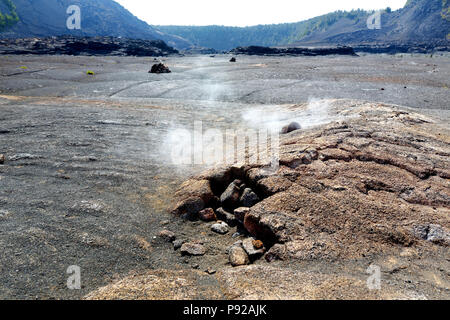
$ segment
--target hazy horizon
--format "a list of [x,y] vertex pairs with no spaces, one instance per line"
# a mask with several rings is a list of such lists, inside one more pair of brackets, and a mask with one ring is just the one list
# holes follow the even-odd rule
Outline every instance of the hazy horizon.
[[188,1],[176,0],[167,0],[154,4],[140,0],[115,0],[137,17],[151,25],[183,25],[194,26],[217,25],[243,27],[264,24],[272,24],[297,22],[339,10],[363,9],[368,10],[381,9],[389,7],[394,11],[404,6],[407,0],[343,0],[339,1],[323,0],[319,2],[283,0],[278,0],[275,6],[273,1],[263,0],[232,0],[217,2],[202,0],[192,0]]

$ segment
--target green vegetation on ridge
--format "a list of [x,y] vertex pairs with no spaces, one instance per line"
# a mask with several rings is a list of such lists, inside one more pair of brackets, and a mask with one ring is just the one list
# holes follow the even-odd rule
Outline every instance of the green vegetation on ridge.
[[2,13],[0,9],[0,32],[12,26],[18,22],[19,18],[17,13],[15,4],[10,0],[0,0],[0,3],[2,3],[8,8],[9,12],[10,13]]
[[448,0],[442,0],[442,4],[443,8],[441,14],[442,18],[448,21],[450,21],[450,6],[448,2]]
[[362,20],[365,20],[371,12],[359,9],[350,11],[338,11],[296,23],[287,23],[271,25],[262,25],[247,27],[206,26],[157,26],[157,28],[163,32],[171,34],[175,34],[189,40],[196,45],[206,47],[214,48],[220,50],[227,50],[250,43],[254,45],[267,46],[286,45],[302,39],[315,31],[325,31],[330,27],[341,19],[345,18],[356,24]]

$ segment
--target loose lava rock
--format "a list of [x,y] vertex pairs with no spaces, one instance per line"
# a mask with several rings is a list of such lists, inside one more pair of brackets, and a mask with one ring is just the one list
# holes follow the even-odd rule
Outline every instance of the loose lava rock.
[[238,222],[234,214],[228,212],[222,208],[218,208],[216,211],[216,214],[218,218],[219,219],[226,222],[229,226],[233,227],[237,225]]
[[163,239],[168,242],[173,242],[176,238],[176,234],[168,230],[162,230],[159,234],[159,236]]
[[263,246],[259,248],[255,248],[254,243],[255,240],[251,238],[248,238],[242,241],[242,246],[248,255],[249,257],[254,258],[258,257],[264,254],[265,250],[265,249]]
[[238,186],[242,183],[241,182],[240,180],[235,180],[230,184],[220,197],[220,201],[223,207],[228,208],[236,208],[239,204],[240,187]]
[[241,207],[234,210],[234,215],[237,220],[242,223],[244,222],[245,215],[250,211],[250,208],[248,207]]
[[262,249],[263,247],[264,246],[262,241],[258,240],[253,240],[252,243],[254,248],[257,249]]
[[186,241],[187,240],[182,240],[181,239],[173,241],[174,250],[177,250],[181,248],[182,246]]
[[235,245],[229,249],[229,260],[230,264],[234,267],[239,266],[246,265],[250,263],[249,257],[248,256],[244,249],[241,246]]
[[184,243],[181,247],[180,252],[181,250],[181,254],[185,255],[196,256],[202,256],[206,253],[206,249],[202,244],[194,243]]
[[199,212],[199,216],[200,220],[207,222],[213,221],[217,220],[216,214],[212,208],[208,208]]
[[291,122],[290,124],[283,127],[281,131],[282,134],[286,134],[294,131],[299,130],[301,129],[301,125],[299,123],[295,122]]
[[241,205],[244,207],[251,207],[258,202],[259,202],[259,197],[249,188],[245,188],[245,189],[240,199]]
[[217,223],[216,223],[211,226],[211,230],[215,232],[223,235],[229,232],[229,226],[224,222],[219,222]]

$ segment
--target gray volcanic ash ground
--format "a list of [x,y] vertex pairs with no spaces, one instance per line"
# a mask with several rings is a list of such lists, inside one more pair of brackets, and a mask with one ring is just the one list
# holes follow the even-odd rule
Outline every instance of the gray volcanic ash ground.
[[[221,236],[211,232],[209,224],[199,221],[187,222],[167,212],[175,203],[175,192],[184,180],[205,170],[206,166],[174,166],[171,160],[171,136],[177,128],[192,130],[195,121],[202,121],[204,129],[279,128],[293,120],[301,123],[306,133],[343,121],[353,121],[345,107],[370,102],[403,106],[402,110],[419,113],[434,120],[419,130],[435,127],[436,143],[430,146],[430,157],[449,153],[448,135],[450,100],[450,59],[445,56],[406,55],[398,56],[370,55],[358,57],[237,57],[237,63],[228,63],[230,57],[219,55],[213,58],[207,56],[162,58],[173,73],[159,75],[146,73],[154,62],[153,58],[42,56],[3,56],[0,62],[0,153],[6,156],[0,169],[0,299],[80,299],[102,286],[113,285],[93,294],[90,298],[290,298],[333,298],[332,286],[341,286],[335,298],[449,298],[448,246],[439,245],[405,248],[367,257],[319,257],[315,260],[287,258],[270,264],[263,259],[248,267],[231,268],[226,251],[236,240],[229,234]],[[201,239],[208,250],[204,256],[183,256],[158,235],[163,228],[173,231],[178,239],[192,240]],[[365,290],[365,270],[373,262],[380,264],[389,285],[380,296]],[[440,224],[448,230],[448,176],[443,189],[443,199],[426,208],[438,207]],[[67,290],[67,269],[70,265],[81,266],[82,290]],[[132,296],[129,289],[138,287],[147,282],[146,295]],[[288,286],[293,277],[304,280],[302,292]],[[354,99],[343,101],[343,109],[338,109],[334,99]],[[171,296],[169,288],[181,288]],[[87,70],[94,70],[95,76],[86,75]],[[268,292],[264,288],[275,288],[280,290]],[[187,290],[192,285],[199,290]]]

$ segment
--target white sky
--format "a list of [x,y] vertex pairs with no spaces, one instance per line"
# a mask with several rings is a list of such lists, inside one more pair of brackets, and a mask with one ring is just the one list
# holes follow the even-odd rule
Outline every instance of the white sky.
[[389,6],[394,10],[403,7],[407,0],[115,0],[141,19],[152,25],[213,25],[241,26],[290,22],[296,22],[338,10],[365,9],[381,9]]

